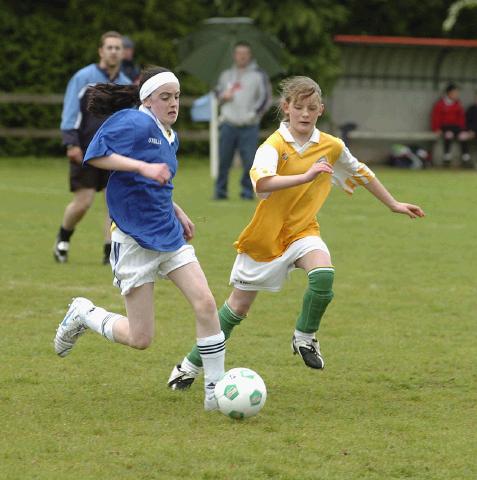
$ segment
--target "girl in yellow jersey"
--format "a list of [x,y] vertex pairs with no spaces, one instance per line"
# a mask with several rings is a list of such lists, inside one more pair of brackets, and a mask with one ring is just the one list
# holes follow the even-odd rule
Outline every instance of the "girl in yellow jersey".
[[[302,310],[297,320],[292,341],[292,352],[299,354],[309,368],[324,369],[324,362],[316,336],[323,315],[333,296],[334,269],[328,248],[322,239],[316,216],[330,192],[332,184],[338,185],[351,194],[356,186],[362,185],[393,212],[407,215],[411,218],[424,217],[421,207],[396,201],[367,166],[357,160],[340,139],[320,131],[314,126],[324,110],[319,84],[307,77],[293,77],[282,81],[280,107],[284,119],[280,126],[257,150],[250,174],[256,192],[260,200],[251,221],[242,232],[235,244],[238,253],[231,274],[230,282],[234,287],[231,295],[219,311],[221,326],[226,338],[230,336],[232,329],[245,318],[258,292],[262,290],[276,292],[280,290],[289,272],[297,267],[305,270],[308,277],[308,287],[304,295]],[[196,347],[172,370],[168,386],[174,389],[188,388],[201,370],[200,356]]]

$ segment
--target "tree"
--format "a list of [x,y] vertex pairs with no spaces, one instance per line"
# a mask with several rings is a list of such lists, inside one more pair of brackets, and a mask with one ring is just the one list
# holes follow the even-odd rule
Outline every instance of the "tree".
[[271,0],[247,0],[239,2],[232,0],[215,0],[215,16],[247,16],[253,18],[256,24],[279,39],[288,53],[288,60],[286,65],[287,75],[307,75],[317,80],[326,91],[330,89],[340,72],[339,49],[333,44],[333,34],[339,25],[343,24],[347,17],[347,9],[336,2],[329,0],[283,0],[279,2]]
[[[477,8],[477,0],[460,0],[453,3],[449,8],[447,16],[444,21],[442,27],[444,32],[448,33],[452,31],[454,28],[462,10],[466,9],[466,13],[469,13],[469,9]],[[463,18],[456,26],[462,26],[462,23],[467,23],[466,21],[462,22]],[[470,12],[471,15],[474,12]],[[472,23],[475,25],[475,22]]]

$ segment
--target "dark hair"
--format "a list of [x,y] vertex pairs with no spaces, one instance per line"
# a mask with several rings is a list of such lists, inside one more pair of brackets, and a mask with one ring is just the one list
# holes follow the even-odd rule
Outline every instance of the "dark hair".
[[123,48],[134,48],[135,45],[134,44],[133,40],[129,37],[127,36],[123,36],[122,38]]
[[454,83],[450,83],[446,86],[445,91],[445,93],[448,93],[454,90],[455,90],[459,89],[458,85]]
[[143,71],[141,75],[141,80],[139,85],[119,85],[111,83],[100,83],[88,88],[88,100],[87,109],[94,114],[99,115],[109,115],[122,109],[136,107],[141,104],[139,93],[141,87],[148,79],[159,73],[171,71],[165,68],[156,66],[148,66]]

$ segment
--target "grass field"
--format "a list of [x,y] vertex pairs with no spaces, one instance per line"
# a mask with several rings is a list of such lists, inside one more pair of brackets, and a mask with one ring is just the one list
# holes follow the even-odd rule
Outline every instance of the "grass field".
[[[170,392],[165,385],[173,364],[181,358],[195,339],[190,307],[168,281],[156,285],[157,337],[151,349],[142,352],[109,343],[97,335],[87,334],[67,359],[56,358],[52,348],[54,332],[72,296],[84,295],[110,310],[124,312],[122,299],[111,283],[111,269],[101,265],[101,222],[103,207],[100,197],[74,235],[69,264],[55,265],[50,251],[67,200],[66,161],[46,159],[0,159],[1,305],[0,368],[0,480],[171,479],[269,479],[298,480],[405,479],[456,480],[477,478],[476,260],[477,210],[475,204],[477,181],[476,172],[376,170],[380,178],[400,200],[421,204],[428,217],[414,221],[390,213],[363,189],[350,198],[335,188],[319,217],[325,241],[330,248],[336,268],[335,297],[322,324],[320,339],[327,366],[323,373],[307,369],[291,354],[289,344],[306,280],[301,271],[293,273],[282,294],[260,294],[251,313],[228,344],[227,367],[246,366],[259,371],[268,386],[268,401],[260,415],[239,423],[214,412],[202,412],[202,382],[186,393]],[[238,171],[232,177],[232,199],[227,202],[211,202],[211,184],[205,164],[185,158],[176,181],[176,200],[197,223],[197,236],[193,243],[219,305],[229,293],[228,276],[235,254],[231,244],[252,213],[254,203],[238,201]]]

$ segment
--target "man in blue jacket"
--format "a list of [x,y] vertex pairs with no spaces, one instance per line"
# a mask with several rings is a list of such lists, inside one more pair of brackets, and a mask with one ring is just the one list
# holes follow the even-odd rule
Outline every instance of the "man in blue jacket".
[[[92,204],[96,193],[106,188],[109,172],[90,166],[82,167],[83,155],[96,131],[107,118],[95,116],[87,111],[88,87],[100,83],[112,83],[126,85],[131,83],[130,79],[120,71],[123,54],[122,34],[114,31],[108,31],[101,36],[98,52],[99,56],[99,63],[89,65],[76,72],[70,80],[65,93],[61,125],[62,138],[70,164],[69,176],[70,182],[70,191],[74,194],[71,202],[66,206],[61,224],[54,247],[53,254],[56,261],[60,263],[67,263],[70,244],[70,239],[77,225],[86,213]],[[111,245],[109,228],[110,222],[108,214],[105,221],[104,234],[105,238],[103,256],[103,263],[109,263],[109,256]]]

